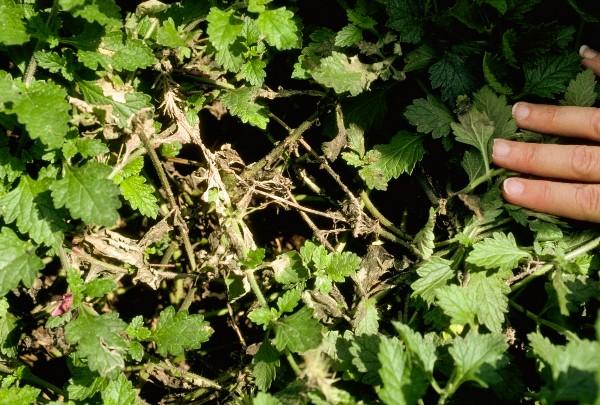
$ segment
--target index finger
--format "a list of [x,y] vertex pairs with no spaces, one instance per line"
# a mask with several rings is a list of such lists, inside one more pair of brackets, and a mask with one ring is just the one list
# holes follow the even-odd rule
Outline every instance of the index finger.
[[528,129],[534,131],[548,134],[589,139],[596,141],[600,141],[600,109],[589,107],[560,106],[536,104],[522,102],[518,102],[513,107],[513,116],[520,128]]

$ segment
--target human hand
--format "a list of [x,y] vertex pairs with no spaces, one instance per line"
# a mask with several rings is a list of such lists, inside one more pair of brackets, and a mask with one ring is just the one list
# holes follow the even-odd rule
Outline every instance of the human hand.
[[[510,170],[537,176],[542,179],[534,180],[515,177],[505,180],[503,184],[503,196],[510,203],[534,210],[569,218],[596,222],[600,222],[600,146],[574,145],[535,144],[496,139],[494,143],[492,157],[495,164]],[[590,140],[600,142],[600,108],[544,105],[520,102],[513,105],[513,115],[519,127],[542,133]],[[600,54],[585,45],[580,49],[583,65],[600,75]]]

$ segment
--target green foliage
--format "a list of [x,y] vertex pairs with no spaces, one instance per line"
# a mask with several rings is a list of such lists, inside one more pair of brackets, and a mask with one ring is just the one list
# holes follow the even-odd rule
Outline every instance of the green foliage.
[[[308,3],[288,0],[194,1],[57,0],[50,2],[0,0],[0,307],[0,403],[127,404],[185,402],[219,402],[268,404],[463,403],[475,398],[495,403],[596,403],[600,389],[597,251],[600,239],[594,227],[506,204],[501,192],[502,181],[512,174],[494,167],[490,152],[494,138],[552,143],[562,142],[517,127],[511,107],[519,101],[593,108],[597,102],[595,73],[580,69],[579,42],[598,33],[598,5],[578,0],[549,5],[539,0],[391,0]],[[67,365],[54,376],[54,363]]]
[[185,311],[177,311],[172,307],[168,307],[160,313],[160,315],[157,326],[152,335],[152,340],[156,341],[158,352],[164,356],[171,354],[176,356],[183,354],[185,350],[191,350],[198,349],[202,343],[206,342],[212,334],[213,330],[204,319],[204,316],[198,314],[190,315]]

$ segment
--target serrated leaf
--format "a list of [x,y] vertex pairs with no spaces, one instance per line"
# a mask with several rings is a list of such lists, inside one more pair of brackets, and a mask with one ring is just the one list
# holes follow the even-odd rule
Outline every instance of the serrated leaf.
[[518,264],[521,259],[530,257],[529,253],[519,248],[512,233],[505,234],[496,231],[491,238],[486,238],[482,241],[476,243],[466,259],[467,262],[486,269],[498,269],[508,271],[513,270]]
[[469,381],[476,382],[487,389],[488,384],[485,372],[485,368],[497,369],[501,363],[508,347],[504,337],[501,333],[479,334],[471,330],[464,338],[459,336],[455,338],[449,352],[455,363],[455,380],[458,385],[464,382]]
[[50,148],[55,148],[61,146],[68,129],[70,107],[66,99],[67,95],[63,87],[57,85],[51,82],[36,81],[29,87],[23,89],[20,95],[11,100],[13,104],[11,109],[5,111],[16,114],[19,122],[25,125],[30,137],[34,139],[39,139]]
[[144,320],[142,316],[138,315],[131,320],[126,330],[127,335],[132,338],[142,341],[150,338],[152,334],[148,328],[144,326]]
[[424,17],[426,10],[426,3],[419,0],[385,0],[381,2],[386,5],[388,18],[387,26],[399,32],[401,42],[416,43],[420,41],[423,34],[424,26]]
[[362,29],[353,24],[349,24],[341,29],[336,35],[335,40],[335,45],[339,47],[347,47],[355,45],[364,39],[363,38]]
[[171,355],[176,356],[183,355],[186,350],[195,350],[200,348],[201,344],[207,341],[213,333],[213,330],[200,314],[189,315],[187,310],[181,311],[177,311],[171,306],[170,306],[161,311],[156,329],[153,331],[152,340],[156,341],[158,353],[164,356]]
[[492,332],[501,332],[503,323],[505,319],[505,315],[508,311],[508,299],[507,295],[510,291],[510,289],[503,280],[498,277],[487,277],[483,272],[471,274],[466,288],[469,295],[469,299],[473,301],[478,323],[484,325]]
[[335,282],[343,282],[345,278],[351,276],[356,273],[356,272],[360,266],[361,258],[357,255],[351,252],[343,252],[341,253],[337,252],[331,255],[330,254],[330,259],[326,266],[326,273],[331,280]]
[[33,404],[38,403],[37,399],[41,392],[41,390],[28,385],[21,386],[15,385],[14,386],[4,387],[0,387],[0,403],[9,405],[10,404]]
[[280,365],[280,354],[268,341],[262,343],[255,356],[253,357],[252,362],[253,366],[252,373],[255,379],[255,383],[259,389],[265,391],[269,389],[276,376],[277,370]]
[[493,137],[510,138],[516,134],[517,126],[515,121],[512,116],[512,107],[507,104],[506,97],[503,95],[497,96],[488,86],[484,87],[474,94],[474,105],[478,111],[485,113],[493,125],[494,129]]
[[505,63],[503,59],[495,55],[491,55],[486,52],[483,59],[483,74],[488,85],[497,93],[505,95],[511,95],[513,92],[511,87],[500,82],[502,81],[501,77],[505,78],[505,67]]
[[378,358],[381,365],[379,372],[381,378],[382,386],[376,390],[380,399],[387,405],[412,404],[417,402],[425,393],[428,383],[409,363],[407,354],[401,342],[395,338],[382,337],[379,347]]
[[429,211],[429,215],[427,223],[424,226],[415,236],[413,243],[415,247],[421,254],[422,259],[425,260],[429,259],[432,255],[435,247],[434,241],[435,237],[434,232],[435,223],[437,215],[435,208],[431,207]]
[[127,324],[120,319],[117,313],[113,312],[100,315],[92,315],[85,309],[79,312],[79,316],[65,326],[65,338],[69,344],[77,345],[77,353],[83,358],[87,360],[87,364],[90,370],[96,371],[102,376],[106,376],[112,374],[115,370],[124,368],[124,356],[128,347],[127,343],[123,337]]
[[66,79],[70,81],[74,80],[73,67],[70,62],[65,55],[61,55],[56,52],[52,51],[36,51],[35,54],[35,58],[39,66],[53,73],[60,73]]
[[88,103],[98,106],[108,107],[111,114],[113,114],[118,126],[122,128],[127,127],[130,119],[133,115],[143,109],[152,107],[150,102],[151,98],[147,94],[135,92],[136,93],[124,93],[122,98],[116,99],[109,95],[105,95],[103,91],[95,82],[89,81],[79,81],[77,83],[81,92]]
[[357,335],[373,335],[378,333],[379,327],[379,312],[376,305],[377,301],[372,298],[364,298],[359,302],[352,322],[354,333]]
[[467,150],[463,156],[461,163],[461,165],[467,174],[470,182],[471,182],[485,174],[486,170],[485,164],[481,156],[481,154],[474,150]]
[[156,36],[157,34],[156,40],[159,45],[161,45],[172,48],[185,47],[186,43],[178,31],[174,21],[170,16],[157,30]]
[[257,325],[262,326],[264,330],[268,329],[270,323],[278,318],[278,313],[274,308],[264,307],[258,307],[249,312],[247,316],[249,320]]
[[288,350],[295,353],[302,353],[318,346],[322,339],[321,328],[321,324],[312,316],[313,311],[307,307],[304,307],[295,313],[289,316],[284,317],[275,322],[275,338],[273,342],[274,346],[280,351]]
[[52,197],[57,208],[66,207],[70,212],[73,218],[82,220],[86,223],[108,226],[114,225],[119,218],[118,209],[121,205],[118,197],[119,191],[116,185],[107,178],[111,171],[108,166],[92,161],[78,167],[64,166],[63,178],[54,182],[50,187],[52,191]]
[[398,322],[393,323],[408,351],[426,372],[432,376],[435,363],[437,359],[436,350],[436,345],[434,341],[435,337],[435,333],[430,333],[424,336],[417,332],[411,329],[408,325],[402,324]]
[[228,47],[235,41],[237,37],[241,35],[243,27],[242,21],[238,18],[234,16],[234,10],[223,11],[216,7],[212,7],[207,17],[208,24],[207,31],[211,44],[218,50],[227,51]]
[[414,71],[423,69],[429,66],[435,59],[436,54],[436,50],[430,46],[425,44],[418,47],[407,54],[405,60],[404,72],[408,73]]
[[253,86],[262,86],[263,82],[266,77],[266,62],[257,58],[255,58],[245,62],[240,69],[239,75],[246,80]]
[[0,353],[9,358],[14,358],[17,354],[17,347],[19,339],[17,332],[17,318],[12,313],[8,311],[9,305],[5,298],[1,298],[0,301]]
[[578,106],[585,107],[590,107],[594,105],[596,101],[597,95],[595,90],[596,86],[596,76],[594,72],[588,69],[578,74],[577,77],[570,82],[565,93],[564,98],[561,102],[562,105]]
[[112,27],[117,27],[121,25],[121,18],[120,9],[114,0],[59,0],[59,3],[62,9],[69,12],[76,17],[80,17],[91,23],[96,22],[103,26]]
[[117,378],[111,378],[107,385],[101,392],[101,394],[103,405],[137,405],[139,402],[137,398],[137,394],[133,387],[132,383],[127,378],[124,374],[120,373]]
[[84,291],[85,295],[91,298],[99,298],[104,297],[108,293],[114,290],[117,286],[115,282],[111,279],[105,278],[98,278],[86,283]]
[[32,180],[28,175],[23,175],[20,179],[18,186],[7,194],[0,198],[0,212],[5,222],[8,224],[15,222],[20,232],[27,234],[36,243],[54,247],[61,243],[63,238],[62,232],[65,228],[63,220],[53,207],[52,202],[49,195],[47,186],[41,181]]
[[474,84],[474,79],[469,71],[464,68],[464,58],[454,53],[447,53],[438,61],[429,67],[429,72],[432,89],[440,89],[442,94],[442,99],[447,102],[454,102],[457,96],[468,94],[473,90]]
[[45,267],[43,263],[35,254],[35,248],[31,243],[23,241],[9,228],[3,227],[0,232],[0,296],[6,295],[11,289],[15,288],[22,282],[26,287],[30,287],[38,275],[38,271]]
[[256,20],[257,27],[261,33],[265,37],[265,41],[279,50],[283,50],[292,49],[298,47],[300,40],[297,26],[293,19],[294,13],[284,7],[275,9],[262,11]]
[[415,99],[412,104],[408,106],[404,115],[412,125],[416,126],[418,132],[427,134],[430,133],[435,138],[444,137],[450,133],[450,124],[454,121],[454,117],[444,104],[438,101],[435,97],[428,95],[426,99]]
[[23,20],[24,16],[23,10],[21,5],[17,5],[13,0],[0,0],[0,14],[3,18],[0,18],[0,43],[8,46],[15,45],[19,45],[23,44],[29,40],[27,29]]
[[301,300],[301,291],[296,288],[287,291],[280,297],[277,300],[277,306],[280,313],[292,312]]
[[472,292],[469,289],[455,285],[450,285],[439,288],[434,292],[437,299],[436,303],[439,308],[451,319],[451,323],[462,325],[474,325],[476,316],[476,307],[477,303],[474,301]]
[[[406,131],[399,131],[391,140],[389,144],[376,145],[374,149],[377,153],[375,162],[367,166],[373,170],[380,172],[386,184],[392,179],[398,178],[401,174],[406,173],[411,174],[415,166],[423,157],[425,153],[425,149],[423,145],[423,137]],[[386,190],[387,184],[384,188],[374,187],[374,188]]]
[[543,398],[549,403],[567,401],[582,403],[593,403],[598,397],[598,387],[594,375],[600,368],[600,345],[597,341],[593,342],[586,339],[578,339],[569,341],[566,345],[553,345],[549,339],[543,336],[537,331],[527,336],[534,354],[543,362],[543,366],[548,372],[542,374],[546,383],[541,393]]
[[364,91],[369,89],[371,83],[377,79],[377,75],[369,70],[368,66],[359,61],[357,56],[349,58],[344,54],[334,51],[331,55],[322,59],[318,67],[311,71],[312,78],[320,84],[334,89],[336,93],[342,93],[349,92],[352,96],[356,96]]
[[432,304],[435,299],[437,290],[443,287],[456,275],[450,266],[451,262],[447,260],[434,256],[419,266],[416,271],[420,278],[411,284],[411,288],[413,289],[413,296],[419,296],[429,304]]
[[524,66],[525,82],[523,94],[530,95],[534,95],[547,98],[551,98],[556,94],[564,91],[566,84],[579,70],[580,59],[572,52],[567,55],[548,56],[539,58],[533,63],[528,64]]
[[120,31],[116,31],[105,35],[99,44],[97,49],[91,50],[78,49],[78,58],[86,67],[96,70],[100,66],[109,71],[133,71],[153,65],[156,61],[153,51],[143,40],[124,37]]
[[123,196],[129,203],[132,208],[139,211],[143,215],[155,219],[159,211],[158,201],[155,195],[155,191],[154,187],[146,183],[145,177],[139,175],[135,175],[125,178],[119,185],[120,189]]
[[472,108],[468,113],[459,117],[460,124],[452,123],[451,127],[455,135],[457,141],[476,147],[480,152],[483,155],[487,156],[489,152],[489,145],[494,133],[495,128],[487,115],[474,108]]
[[63,144],[62,149],[64,158],[68,160],[74,157],[78,153],[84,158],[93,157],[110,152],[108,148],[100,139],[84,138],[76,138],[74,139],[69,139]]
[[226,91],[221,98],[222,103],[225,105],[231,114],[239,118],[244,123],[248,123],[262,129],[266,129],[267,125],[269,121],[267,108],[255,102],[256,90],[250,87],[241,87],[237,89]]

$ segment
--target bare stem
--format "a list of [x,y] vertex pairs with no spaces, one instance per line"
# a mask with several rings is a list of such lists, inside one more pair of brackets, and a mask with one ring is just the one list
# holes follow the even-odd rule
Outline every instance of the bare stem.
[[[41,41],[37,39],[34,49],[33,53],[29,61],[25,72],[24,79],[24,83],[26,87],[29,87],[33,81],[37,68],[37,61],[35,57],[35,53],[40,49],[41,45]],[[58,0],[53,0],[50,12],[46,21],[46,26],[50,25],[55,17],[58,11]]]
[[397,227],[378,210],[373,203],[365,190],[360,193],[360,197],[366,208],[369,213],[374,217],[384,226],[401,238],[407,241],[412,240],[412,237]]

